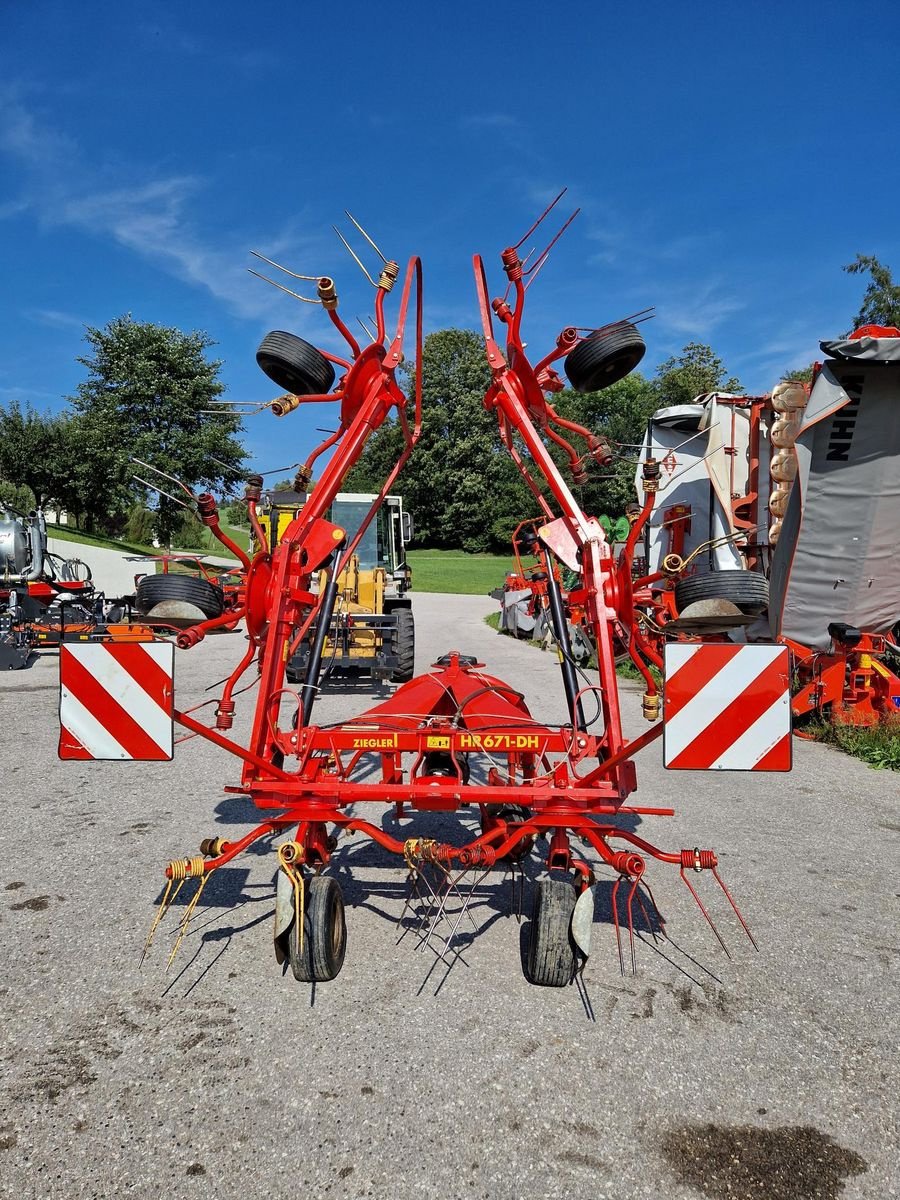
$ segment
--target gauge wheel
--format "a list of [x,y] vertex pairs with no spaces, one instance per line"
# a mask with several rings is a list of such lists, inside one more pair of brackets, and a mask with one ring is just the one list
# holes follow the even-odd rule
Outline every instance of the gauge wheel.
[[732,568],[690,576],[679,581],[675,588],[676,607],[680,613],[690,605],[704,600],[723,600],[731,602],[746,615],[759,615],[767,607],[769,598],[769,583],[765,576],[755,571]]
[[257,351],[256,358],[261,369],[275,383],[289,393],[298,396],[327,394],[335,381],[335,373],[333,366],[314,346],[293,334],[282,331],[272,331],[265,336]]
[[136,589],[135,606],[140,613],[147,614],[159,604],[169,601],[176,601],[193,605],[208,619],[219,617],[224,610],[224,597],[222,589],[205,579],[191,576],[167,573],[144,576],[139,582]]
[[572,386],[576,391],[585,393],[598,391],[608,387],[626,377],[642,361],[646,348],[643,338],[635,326],[628,322],[622,322],[611,329],[596,332],[585,339],[568,354],[564,363],[565,372]]
[[577,962],[576,949],[571,932],[571,923],[577,897],[574,886],[567,880],[545,879],[539,881],[534,896],[527,956],[527,978],[536,985],[551,987],[563,987],[570,983],[575,974]]
[[288,959],[295,979],[304,982],[323,982],[333,980],[342,968],[346,947],[346,929],[344,905],[340,884],[332,876],[318,875],[310,878],[306,883],[303,929],[303,945],[301,950],[298,925],[295,918],[287,934]]

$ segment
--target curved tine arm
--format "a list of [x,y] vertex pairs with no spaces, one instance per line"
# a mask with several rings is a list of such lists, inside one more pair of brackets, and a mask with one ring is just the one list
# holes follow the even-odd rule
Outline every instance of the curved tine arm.
[[304,464],[306,470],[311,471],[312,467],[315,462],[323,453],[337,442],[346,430],[345,424],[340,424],[337,430],[316,447],[310,454]]
[[336,355],[325,350],[319,349],[319,353],[330,362],[343,368],[348,371],[352,366],[352,362],[342,357]]
[[580,472],[582,467],[581,459],[571,444],[559,434],[553,430],[551,426],[547,425],[544,430],[548,437],[566,453],[572,473],[577,476]]
[[338,314],[336,308],[331,308],[327,310],[330,319],[335,327],[349,346],[354,359],[358,358],[360,352],[360,348],[358,343]]
[[560,427],[566,429],[584,439],[591,449],[596,444],[596,437],[591,431],[577,423],[570,420],[559,415],[551,405],[547,402],[546,406],[547,412],[551,420]]
[[486,346],[486,352],[489,365],[494,372],[505,366],[506,360],[495,339],[484,263],[480,254],[474,254],[473,259],[473,266],[480,313]]
[[532,225],[514,246],[509,248],[513,250],[518,250],[522,245],[538,227],[567,191],[567,187],[564,187],[560,192],[547,206]]
[[[388,369],[395,369],[403,359],[403,348],[409,301],[413,278],[416,280],[417,308],[416,334],[417,338],[417,364],[421,359],[422,317],[422,268],[421,259],[417,256],[412,256],[408,262],[400,303],[395,334],[386,354]],[[379,298],[383,302],[384,290],[379,288],[379,293],[376,297],[376,313]],[[384,341],[384,331],[382,323],[381,335],[379,341]]]

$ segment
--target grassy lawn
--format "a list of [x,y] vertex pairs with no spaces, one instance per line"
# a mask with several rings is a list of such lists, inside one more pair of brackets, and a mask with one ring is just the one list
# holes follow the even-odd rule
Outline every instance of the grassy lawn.
[[493,589],[502,586],[507,573],[516,567],[512,556],[484,554],[470,554],[460,551],[422,549],[407,552],[407,559],[412,570],[412,586],[414,591],[486,595]]
[[[77,544],[88,545],[115,550],[128,554],[160,554],[164,551],[152,547],[85,533],[66,526],[47,524],[48,536]],[[225,557],[230,557],[226,550],[210,531],[204,531],[203,545],[190,550],[180,549],[174,553],[189,553],[194,552]],[[233,528],[222,521],[221,526],[223,531],[245,550],[249,547],[249,530]]]
[[877,769],[888,769],[900,771],[900,717],[872,727],[843,726],[826,721],[813,721],[803,727],[802,732],[816,740],[831,744]]

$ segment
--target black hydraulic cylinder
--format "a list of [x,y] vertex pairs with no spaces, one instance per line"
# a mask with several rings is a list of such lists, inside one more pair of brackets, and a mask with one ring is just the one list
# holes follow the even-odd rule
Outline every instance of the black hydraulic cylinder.
[[308,724],[314,702],[318,689],[324,645],[330,629],[337,596],[338,585],[337,552],[333,561],[331,573],[327,582],[310,650],[305,680],[301,688],[302,722],[304,726]]
[[575,728],[582,730],[586,729],[586,724],[581,701],[578,697],[578,685],[572,655],[571,645],[564,613],[559,584],[554,574],[554,564],[549,552],[545,550],[543,555],[547,577],[547,592],[553,629],[560,651],[560,665],[570,718]]

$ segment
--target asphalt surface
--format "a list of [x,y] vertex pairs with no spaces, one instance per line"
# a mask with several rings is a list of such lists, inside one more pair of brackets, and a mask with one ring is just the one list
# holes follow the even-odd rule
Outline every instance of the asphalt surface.
[[[398,942],[406,872],[391,857],[359,838],[342,840],[333,862],[347,899],[348,951],[338,979],[314,987],[283,976],[272,951],[274,853],[248,853],[211,880],[174,968],[163,970],[175,927],[171,913],[141,971],[137,967],[168,859],[196,852],[201,836],[234,837],[256,822],[253,806],[220,790],[237,776],[237,761],[196,738],[183,744],[171,764],[60,763],[56,756],[57,663],[47,658],[1,678],[0,885],[2,1100],[0,1107],[0,1195],[12,1197],[453,1197],[730,1198],[891,1197],[900,1194],[897,1169],[898,780],[819,745],[797,742],[791,775],[665,773],[658,742],[638,756],[639,803],[675,805],[678,817],[644,819],[638,832],[668,849],[711,845],[761,947],[755,953],[705,876],[700,882],[734,957],[726,959],[675,872],[655,863],[648,875],[677,947],[640,937],[637,977],[620,975],[606,892],[600,888],[594,943],[581,988],[537,988],[521,974],[521,944],[527,925],[511,915],[511,888],[500,871],[477,896],[452,970],[410,932]],[[481,656],[492,672],[524,691],[537,717],[562,721],[562,694],[554,658],[495,634],[480,619],[494,604],[480,597],[415,596],[420,669],[450,647]],[[198,703],[206,685],[225,676],[245,645],[238,633],[213,637],[176,659],[178,704]],[[321,723],[354,715],[372,701],[365,689],[325,694],[316,713]],[[457,818],[425,816],[399,829],[460,838]],[[640,733],[639,689],[623,685],[626,729]]]

